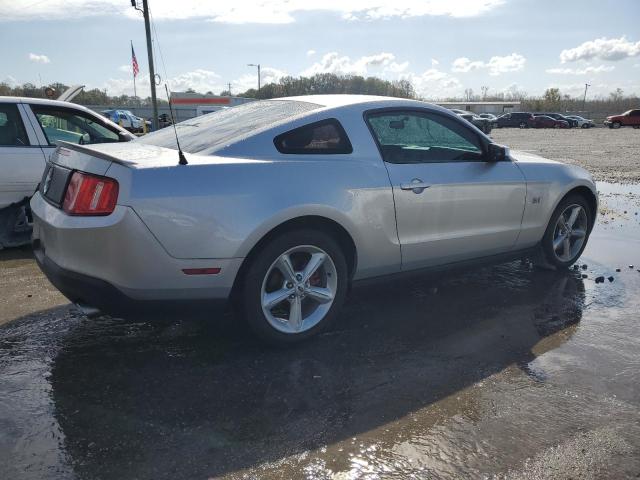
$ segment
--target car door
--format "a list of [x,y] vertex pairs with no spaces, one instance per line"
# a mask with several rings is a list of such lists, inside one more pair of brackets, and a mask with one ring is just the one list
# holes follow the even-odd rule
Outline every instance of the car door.
[[526,185],[521,171],[510,159],[494,162],[487,161],[487,141],[461,120],[442,113],[425,109],[394,110],[369,111],[365,117],[377,143],[391,180],[396,210],[397,230],[401,246],[403,270],[440,265],[506,252],[513,248],[519,234],[525,202]]
[[631,110],[629,114],[628,123],[630,125],[635,127],[640,126],[640,110]]
[[27,197],[31,197],[35,191],[40,180],[45,166],[45,156],[39,145],[36,134],[32,126],[24,114],[23,105],[15,103],[2,103],[0,107],[0,208],[4,208],[13,203],[17,203]]

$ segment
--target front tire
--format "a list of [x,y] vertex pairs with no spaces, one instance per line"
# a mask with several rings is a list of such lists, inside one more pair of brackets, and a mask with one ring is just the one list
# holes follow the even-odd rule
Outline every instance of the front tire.
[[269,241],[251,262],[245,276],[241,296],[241,313],[253,332],[259,337],[271,344],[282,345],[297,343],[314,335],[328,327],[339,313],[347,291],[348,271],[345,256],[337,242],[323,231],[307,229],[286,232]]
[[556,208],[546,229],[542,242],[542,250],[546,261],[555,267],[561,269],[567,268],[579,258],[586,246],[592,227],[592,215],[587,201],[583,196],[575,194],[564,198]]
[[613,124],[612,122],[611,128],[615,129],[619,129],[621,127],[621,123],[619,122],[614,122]]

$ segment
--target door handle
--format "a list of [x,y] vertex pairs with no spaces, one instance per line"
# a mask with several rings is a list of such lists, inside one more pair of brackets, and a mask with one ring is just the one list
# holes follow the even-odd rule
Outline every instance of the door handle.
[[425,189],[430,187],[431,185],[424,182],[421,179],[415,178],[409,183],[402,183],[400,186],[401,190],[410,190],[417,194],[422,193]]

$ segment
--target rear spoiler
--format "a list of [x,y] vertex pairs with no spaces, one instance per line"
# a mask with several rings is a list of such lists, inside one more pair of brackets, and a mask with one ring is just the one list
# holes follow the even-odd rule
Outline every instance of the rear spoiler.
[[94,149],[89,146],[84,146],[64,141],[57,141],[58,147],[56,151],[60,155],[68,155],[63,151],[67,150],[71,150],[108,161],[126,166],[135,165],[135,162],[127,161],[111,155],[109,155]]

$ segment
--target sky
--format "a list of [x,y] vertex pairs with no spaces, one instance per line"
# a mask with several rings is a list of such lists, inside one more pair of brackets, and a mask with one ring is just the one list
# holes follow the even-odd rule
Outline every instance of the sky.
[[[581,96],[587,82],[589,97],[606,96],[619,87],[626,94],[640,95],[640,1],[634,0],[374,0],[148,0],[155,30],[154,43],[157,73],[173,92],[187,90],[222,92],[230,81],[234,95],[257,85],[257,71],[248,63],[261,63],[263,84],[287,75],[299,76],[325,72],[376,76],[391,80],[406,79],[412,82],[419,95],[430,100],[463,95],[467,88],[480,95],[482,86],[490,93],[517,91],[538,96],[552,86],[571,96]],[[14,85],[29,82],[42,86],[55,81],[108,90],[109,95],[132,94],[131,40],[141,69],[137,82],[139,96],[149,95],[148,64],[142,14],[131,7],[130,0],[0,0],[0,80]]]

